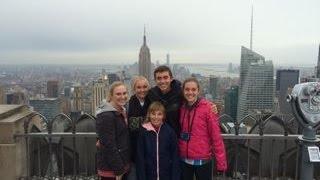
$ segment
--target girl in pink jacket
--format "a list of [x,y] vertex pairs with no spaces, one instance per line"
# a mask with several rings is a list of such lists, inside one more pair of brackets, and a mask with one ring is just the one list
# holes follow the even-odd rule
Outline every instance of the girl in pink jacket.
[[181,131],[179,141],[179,149],[182,162],[182,176],[184,180],[193,180],[193,176],[195,175],[197,180],[211,180],[212,174],[212,159],[215,158],[216,166],[218,172],[224,172],[227,168],[227,162],[224,144],[220,133],[220,129],[217,114],[213,110],[213,104],[207,100],[199,97],[199,83],[196,78],[189,78],[184,81],[183,86],[183,93],[185,100],[185,102],[180,109],[180,119]]

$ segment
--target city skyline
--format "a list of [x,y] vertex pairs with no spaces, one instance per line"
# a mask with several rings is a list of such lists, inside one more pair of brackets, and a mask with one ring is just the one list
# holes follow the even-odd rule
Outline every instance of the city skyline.
[[[151,50],[153,63],[159,61],[165,64],[166,54],[170,53],[172,63],[189,63],[193,62],[214,64],[215,63],[239,63],[241,45],[249,47],[250,43],[250,32],[251,0],[237,1],[211,1],[207,0],[186,2],[181,0],[152,2],[142,0],[131,2],[71,1],[30,1],[26,2],[14,0],[15,1],[1,1],[0,12],[0,22],[2,26],[0,33],[0,64],[80,64],[133,63],[138,61],[138,52],[141,42],[141,35],[145,23],[148,31],[149,46]],[[318,9],[320,2],[315,0],[303,2],[296,0],[272,1],[261,0],[253,2],[254,7],[253,34],[253,51],[264,54],[267,60],[273,60],[275,65],[287,64],[298,65],[302,64],[315,65],[317,60],[320,31],[320,25],[316,23],[320,13]]]

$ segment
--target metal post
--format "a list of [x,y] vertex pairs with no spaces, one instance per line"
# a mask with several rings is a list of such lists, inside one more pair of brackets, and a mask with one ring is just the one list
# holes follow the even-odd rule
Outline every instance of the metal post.
[[300,147],[300,153],[301,157],[300,172],[299,179],[302,180],[313,180],[314,170],[314,163],[310,161],[308,149],[309,146],[314,146],[316,142],[319,142],[319,139],[316,138],[316,132],[313,128],[309,126],[310,127],[304,128],[303,132],[303,136],[299,136],[298,138]]
[[[314,167],[313,163],[319,161],[319,149],[316,147],[314,147],[316,142],[320,142],[316,137],[316,128],[320,123],[320,82],[307,82],[309,83],[296,84],[292,90],[291,95],[287,95],[287,101],[290,103],[292,110],[294,116],[303,129],[303,135],[298,137],[301,161],[300,160],[299,180],[313,180],[314,172]],[[309,157],[311,153],[315,155],[315,157]],[[314,152],[310,149],[313,149],[317,152]]]

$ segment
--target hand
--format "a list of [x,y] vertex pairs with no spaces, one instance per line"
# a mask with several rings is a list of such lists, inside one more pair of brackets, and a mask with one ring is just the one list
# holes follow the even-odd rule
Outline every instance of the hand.
[[121,180],[123,176],[123,174],[120,174],[122,175],[116,176],[116,180]]
[[220,171],[217,171],[217,175],[220,176],[222,176],[224,172]]
[[100,140],[97,140],[96,143],[96,147],[98,148],[102,147],[101,146]]
[[224,172],[222,171],[217,171],[217,178],[215,179],[220,180],[224,180],[225,179]]
[[211,110],[214,114],[218,114],[218,110],[216,105],[213,103],[211,105]]
[[[116,175],[116,180],[121,180],[126,173],[127,172],[130,170],[130,163],[128,164],[123,168],[122,167],[120,171],[117,171],[117,173],[115,173],[120,175]],[[121,173],[123,174],[120,174]]]

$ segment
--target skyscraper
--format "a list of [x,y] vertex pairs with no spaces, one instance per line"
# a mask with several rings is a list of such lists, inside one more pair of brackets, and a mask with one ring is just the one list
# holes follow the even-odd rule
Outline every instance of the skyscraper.
[[280,70],[277,70],[276,77],[276,92],[278,99],[280,110],[281,113],[286,114],[291,114],[292,112],[290,105],[286,100],[287,95],[294,86],[295,85],[299,83],[299,70],[289,69],[284,69]]
[[6,98],[7,100],[6,104],[28,104],[28,99],[25,93],[21,91],[15,91],[13,92],[8,92],[10,93],[6,94]]
[[102,79],[105,79],[106,81],[107,77],[108,79],[106,69],[102,69],[102,74],[101,72]]
[[81,92],[82,90],[81,97],[82,95],[81,100],[81,110],[82,112],[94,115],[95,113],[95,111],[93,111],[93,95],[92,84],[84,86],[81,86]]
[[273,78],[273,66],[272,61],[265,61],[264,57],[242,46],[241,53],[240,78],[240,87],[238,107],[237,117],[238,121],[248,114],[254,113],[260,111],[260,112],[269,111],[273,110],[274,83]]
[[243,46],[241,48],[241,55],[240,72],[240,92],[247,78],[248,70],[250,66],[250,64],[255,63],[256,63],[259,61],[265,61],[265,58],[259,54]]
[[79,85],[77,85],[73,87],[72,101],[71,106],[71,111],[74,112],[81,112],[83,109],[82,98],[83,100],[83,91],[81,86]]
[[320,46],[319,44],[318,58],[318,60],[316,70],[316,78],[320,78]]
[[146,39],[145,30],[144,28],[143,44],[140,49],[139,58],[139,75],[141,75],[145,77],[150,81],[151,79],[151,58],[150,51],[146,43]]
[[0,84],[0,104],[5,104],[4,95],[4,89]]
[[58,97],[59,93],[57,92],[59,92],[58,85],[58,81],[51,80],[53,81],[48,81],[47,84],[47,97],[51,98],[55,98]]
[[92,98],[92,112],[94,115],[94,111],[95,113],[97,107],[101,104],[102,100],[107,98],[108,87],[108,83],[107,81],[102,79],[98,79],[98,81],[94,81],[93,83]]
[[231,88],[226,90],[224,99],[225,109],[225,114],[227,114],[233,118],[235,120],[236,120],[237,114],[238,96],[239,86],[231,86]]
[[218,77],[212,76],[210,76],[209,79],[209,91],[212,96],[212,99],[216,99],[218,95],[218,91],[217,93],[218,87]]
[[110,73],[107,75],[107,79],[110,85],[114,82],[116,81],[120,81],[120,80],[119,76],[115,73]]
[[71,96],[71,88],[68,86],[67,85],[64,89],[64,95],[65,97],[70,98]]
[[169,66],[170,64],[170,55],[168,53],[166,56],[166,65]]
[[233,65],[234,64],[230,63],[228,65],[228,73],[233,73]]
[[54,117],[60,113],[61,113],[61,100],[60,102],[59,98],[31,98],[29,101],[31,106],[33,107],[34,111],[36,111],[43,115],[48,119],[46,120],[53,120]]

